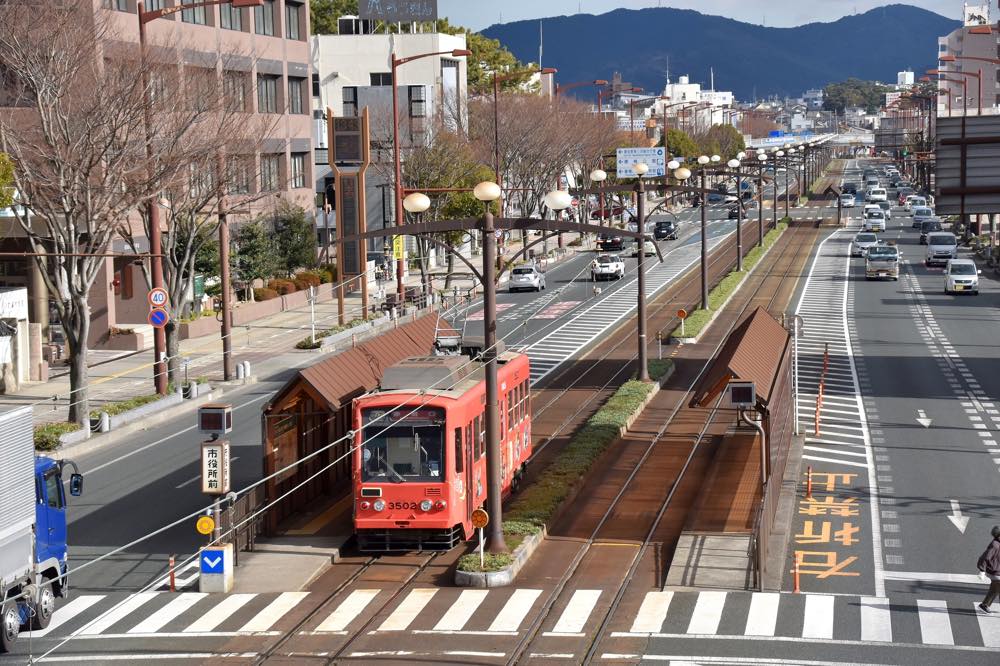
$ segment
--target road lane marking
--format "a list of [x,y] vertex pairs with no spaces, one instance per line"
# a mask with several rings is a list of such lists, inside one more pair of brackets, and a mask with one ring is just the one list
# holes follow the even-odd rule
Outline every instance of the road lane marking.
[[560,635],[568,635],[583,636],[582,631],[589,617],[601,594],[602,590],[576,590],[552,630],[543,634],[547,636]]
[[922,640],[924,644],[941,645],[954,645],[954,640],[946,601],[930,600],[917,600],[917,606]]
[[157,632],[171,621],[203,599],[207,597],[207,593],[195,593],[182,593],[174,598],[168,603],[128,631],[129,634],[148,634]]
[[281,619],[309,594],[307,592],[284,592],[239,629],[239,633],[252,633],[268,631],[275,623]]
[[805,601],[804,621],[802,633],[802,638],[832,639],[833,635],[834,611],[834,597],[825,595],[808,594]]
[[58,608],[56,612],[52,617],[48,626],[44,629],[34,631],[26,632],[26,635],[35,638],[41,638],[51,633],[58,628],[83,612],[101,600],[105,598],[105,595],[86,595],[75,598],[65,605]]
[[862,597],[860,601],[861,607],[861,641],[886,642],[892,642],[892,636],[890,606],[888,599],[872,597]]
[[407,629],[417,616],[437,593],[438,588],[418,588],[411,591],[382,624],[378,628],[377,632],[390,631],[401,631]]
[[122,602],[72,634],[76,636],[91,636],[100,634],[157,596],[158,592],[141,592],[128,597]]
[[717,633],[727,594],[726,592],[701,592],[698,597],[692,618],[687,629],[687,634],[713,635]]
[[251,593],[237,593],[227,595],[223,600],[182,631],[186,633],[204,633],[211,632],[224,622],[237,611],[258,595]]
[[531,589],[516,589],[489,627],[488,632],[514,632],[518,631],[521,623],[531,608],[535,601],[541,594],[543,590]]
[[462,630],[488,595],[489,590],[470,590],[463,590],[458,598],[434,627],[434,631],[458,631]]
[[773,636],[775,632],[780,595],[776,593],[753,593],[744,634],[760,636]]
[[996,614],[988,615],[981,612],[978,607],[978,603],[973,605],[973,612],[976,614],[984,646],[989,647],[1000,647],[1000,615]]
[[651,633],[661,631],[674,593],[670,591],[652,591],[647,592],[631,628],[631,633]]

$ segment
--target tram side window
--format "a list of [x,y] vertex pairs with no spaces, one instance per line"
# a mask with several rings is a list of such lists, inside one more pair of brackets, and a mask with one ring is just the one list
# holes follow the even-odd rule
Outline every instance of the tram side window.
[[465,440],[466,444],[470,447],[472,457],[475,458],[475,441],[473,435],[473,422],[469,421],[471,422],[465,426]]
[[527,379],[522,385],[523,389],[523,398],[525,414],[530,416],[530,385]]
[[507,422],[508,430],[512,430],[514,426],[514,396],[513,389],[507,393]]
[[475,454],[477,459],[483,455],[484,448],[485,434],[483,430],[483,420],[481,414],[475,418],[474,427],[474,431],[479,435],[476,437],[475,448]]
[[462,442],[462,427],[454,428],[455,442],[454,450],[455,454],[455,469],[457,473],[464,473],[464,458]]

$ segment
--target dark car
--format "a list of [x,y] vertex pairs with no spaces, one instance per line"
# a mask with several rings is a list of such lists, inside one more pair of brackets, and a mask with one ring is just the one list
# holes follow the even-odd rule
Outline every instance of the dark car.
[[606,252],[613,251],[624,251],[624,240],[621,235],[611,234],[598,234],[597,243],[599,249]]
[[709,203],[716,203],[723,202],[725,198],[724,195],[718,192],[709,192],[706,198]]
[[858,184],[853,182],[849,182],[844,184],[842,191],[843,194],[852,194],[856,195],[858,191]]
[[942,226],[940,220],[934,219],[926,220],[921,223],[920,232],[920,244],[925,245],[927,242],[928,233],[938,232],[942,231]]
[[591,214],[592,219],[608,219],[614,217],[620,217],[624,212],[628,212],[621,205],[610,206],[606,205],[602,211],[600,208],[593,210]]
[[654,238],[657,240],[676,240],[678,237],[677,230],[677,226],[673,221],[667,220],[665,221],[657,221],[654,228]]
[[737,206],[731,206],[728,210],[727,218],[731,220],[738,219],[740,214],[740,208],[737,204]]

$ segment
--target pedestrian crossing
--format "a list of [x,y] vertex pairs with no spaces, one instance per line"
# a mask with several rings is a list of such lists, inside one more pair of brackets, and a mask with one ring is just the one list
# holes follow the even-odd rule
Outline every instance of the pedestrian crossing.
[[[977,598],[896,600],[868,596],[753,592],[651,590],[645,593],[637,609],[625,603],[610,625],[612,637],[709,636],[866,642],[1000,648],[1000,613],[988,615],[976,611]],[[59,607],[47,629],[27,633],[34,639],[86,639],[185,638],[274,636],[292,630],[321,598],[309,592],[217,594],[149,592],[118,599],[103,595],[82,595]],[[302,635],[329,636],[346,635],[363,630],[379,636],[417,635],[518,636],[541,609],[547,596],[546,590],[529,588],[502,589],[414,588],[394,601],[394,590],[374,587],[354,589],[324,605],[298,631]],[[566,607],[543,622],[543,637],[570,638],[590,635],[603,619],[594,609],[606,607],[615,590],[575,589]]]
[[[800,429],[805,436],[803,459],[807,463],[837,463],[851,468],[869,469],[868,435],[861,396],[855,373],[847,325],[849,250],[850,234],[835,234],[821,244],[795,314],[802,318],[802,331],[797,344],[798,393],[797,397]],[[821,380],[823,385],[822,403],[816,404]]]

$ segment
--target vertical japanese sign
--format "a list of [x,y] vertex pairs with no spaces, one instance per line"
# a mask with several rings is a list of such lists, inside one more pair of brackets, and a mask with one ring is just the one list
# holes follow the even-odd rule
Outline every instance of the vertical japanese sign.
[[201,451],[202,493],[212,495],[224,495],[230,491],[230,446],[228,440],[211,440],[203,443]]
[[356,240],[346,240],[350,237],[360,233],[360,207],[359,194],[360,176],[355,173],[340,173],[338,179],[339,187],[338,199],[339,203],[338,212],[338,233],[342,234],[344,251],[343,262],[343,273],[345,277],[361,274],[363,261],[360,255],[360,249],[363,245]]

